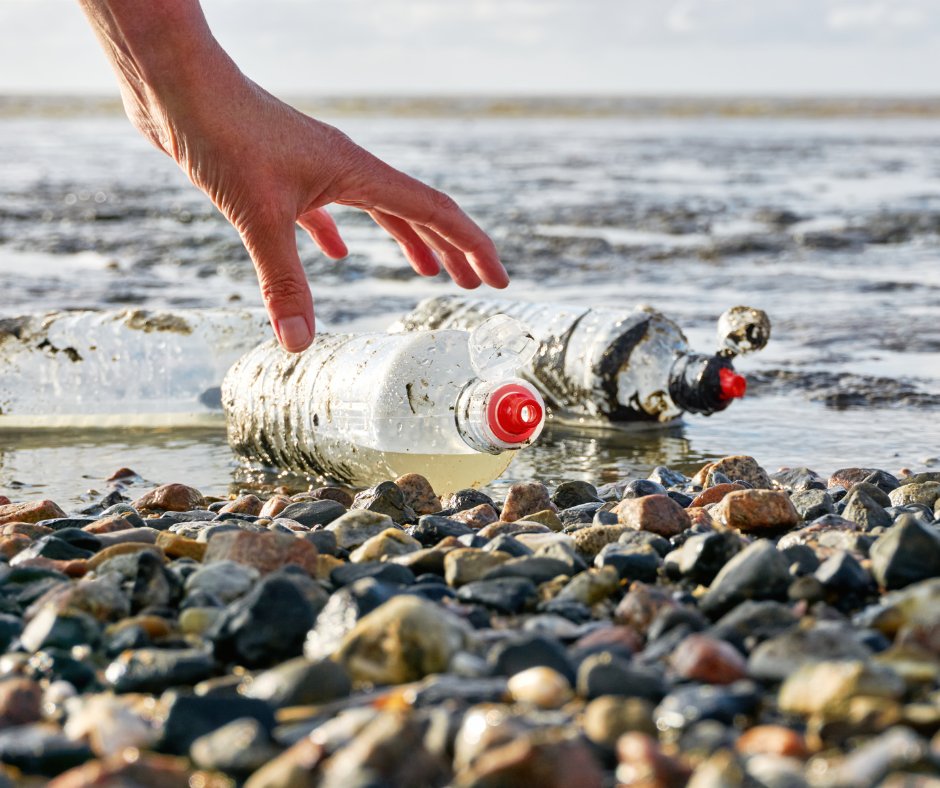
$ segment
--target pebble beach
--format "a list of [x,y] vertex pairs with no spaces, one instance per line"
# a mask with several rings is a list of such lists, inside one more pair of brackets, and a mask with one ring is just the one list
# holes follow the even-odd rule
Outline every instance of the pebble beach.
[[358,493],[340,486],[256,489],[217,499],[179,481],[149,489],[130,468],[112,474],[103,500],[75,512],[50,501],[0,497],[0,785],[245,786],[559,786],[935,786],[940,754],[940,474],[849,466],[824,478],[806,467],[768,471],[750,456],[729,456],[707,464],[690,477],[661,465],[646,477],[608,483],[517,481],[500,500],[472,489],[441,497],[414,473]]

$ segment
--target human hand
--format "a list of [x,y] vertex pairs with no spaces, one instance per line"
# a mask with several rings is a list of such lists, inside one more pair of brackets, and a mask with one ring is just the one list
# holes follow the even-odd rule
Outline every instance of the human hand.
[[[212,37],[195,0],[169,0],[148,23],[148,0],[81,0],[106,46],[120,80],[125,107],[134,125],[159,148],[169,154],[237,229],[255,266],[263,299],[279,342],[289,351],[303,351],[313,339],[313,302],[298,253],[294,225],[299,223],[327,256],[339,260],[348,250],[325,206],[334,203],[365,210],[397,242],[416,273],[427,277],[439,273],[441,265],[459,286],[472,289],[482,283],[502,288],[509,280],[490,238],[446,195],[389,166],[359,146],[335,128],[297,112],[246,78]],[[167,29],[167,6],[179,16],[171,28]]]

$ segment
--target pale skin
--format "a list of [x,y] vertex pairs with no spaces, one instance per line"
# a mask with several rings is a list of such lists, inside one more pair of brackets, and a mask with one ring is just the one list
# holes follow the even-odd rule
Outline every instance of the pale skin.
[[492,241],[447,195],[399,171],[364,150],[336,128],[305,115],[271,95],[243,75],[213,37],[197,0],[79,0],[117,75],[126,112],[135,127],[159,149],[174,159],[194,184],[207,195],[239,233],[255,267],[263,300],[278,340],[285,349],[299,353],[311,344],[314,334],[313,300],[298,252],[294,224],[299,224],[328,258],[340,259],[349,252],[325,206],[331,204],[353,206],[367,212],[398,244],[417,274],[434,277],[442,267],[459,286],[473,289],[482,283],[502,289],[509,280]]

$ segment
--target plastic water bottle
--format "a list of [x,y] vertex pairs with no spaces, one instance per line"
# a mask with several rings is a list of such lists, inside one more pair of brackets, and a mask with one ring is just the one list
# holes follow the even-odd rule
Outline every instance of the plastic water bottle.
[[763,348],[770,336],[770,324],[765,312],[748,307],[733,307],[719,319],[719,351],[711,356],[693,352],[678,325],[650,307],[639,307],[632,311],[548,303],[535,303],[446,295],[425,300],[389,330],[471,329],[494,314],[505,314],[524,322],[538,342],[538,349],[521,373],[538,388],[555,417],[562,421],[614,423],[670,422],[686,411],[708,415],[724,409],[746,392],[746,380],[732,369],[733,356]]
[[270,331],[267,318],[262,310],[196,309],[176,311],[129,310],[56,312],[0,320],[0,428],[103,427],[141,427],[222,425],[222,415],[219,386],[229,366]]
[[542,398],[533,386],[513,374],[535,350],[535,342],[514,320],[496,318],[471,334],[456,330],[394,334],[319,334],[311,347],[300,355],[288,354],[272,341],[257,347],[235,363],[223,382],[222,393],[230,444],[237,452],[267,465],[319,473],[356,485],[366,486],[410,472],[423,474],[439,494],[484,485],[503,473],[517,450],[533,442],[543,427],[544,411]]

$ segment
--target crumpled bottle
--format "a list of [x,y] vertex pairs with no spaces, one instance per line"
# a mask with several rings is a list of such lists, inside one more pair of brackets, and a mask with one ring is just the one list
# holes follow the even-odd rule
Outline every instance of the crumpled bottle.
[[537,349],[526,329],[513,320],[499,317],[483,323],[476,331],[445,330],[399,334],[321,334],[303,354],[289,354],[273,342],[262,344],[237,361],[223,380],[222,393],[230,444],[238,452],[265,465],[323,474],[354,485],[366,486],[413,471],[426,477],[438,494],[487,484],[505,470],[516,451],[534,441],[544,425],[544,402],[534,386],[513,374]]
[[736,355],[763,349],[770,337],[770,321],[762,310],[741,306],[728,309],[719,320],[719,351],[711,355],[695,353],[677,324],[652,308],[641,306],[632,311],[548,303],[535,303],[463,296],[443,296],[424,300],[409,314],[389,328],[393,332],[447,328],[471,330],[494,314],[504,314],[524,322],[538,343],[538,350],[520,373],[540,390],[555,419],[580,423],[618,424],[631,423],[669,423],[688,411],[708,415],[723,410],[746,392],[746,380],[734,371],[732,361]]

